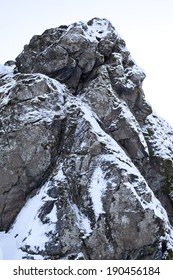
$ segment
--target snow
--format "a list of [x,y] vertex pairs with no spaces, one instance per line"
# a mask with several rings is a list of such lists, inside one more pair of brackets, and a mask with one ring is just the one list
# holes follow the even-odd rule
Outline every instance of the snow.
[[128,123],[128,124],[138,136],[140,140],[140,141],[144,148],[146,153],[149,154],[148,147],[145,139],[143,135],[142,130],[132,113],[131,113],[129,109],[125,103],[126,102],[122,102],[121,108],[121,112],[119,116],[121,118],[125,118]]
[[[93,21],[92,25],[88,25],[86,21],[82,21],[78,22],[77,26],[81,28],[83,32],[83,37],[91,42],[98,42],[98,39],[100,39],[108,36],[109,34],[109,30],[111,30],[110,34],[111,34],[113,27],[110,26],[110,22],[108,20],[104,19],[101,20],[96,18]],[[74,26],[74,24],[71,24],[68,28],[66,32],[66,35]],[[116,37],[120,37],[120,36],[114,29],[114,33]]]
[[144,199],[142,195],[140,196],[138,193],[139,190],[141,185],[140,183],[140,179],[142,179],[141,182],[141,184],[143,179],[141,175],[141,178],[137,181],[132,183],[132,184],[129,182],[127,182],[123,185],[125,186],[132,191],[133,194],[139,202],[144,210],[146,210],[148,209],[153,211],[155,216],[156,216],[162,220],[163,222],[164,220],[164,235],[160,237],[160,243],[162,239],[165,240],[167,240],[167,247],[168,249],[172,249],[173,247],[173,228],[170,224],[167,214],[166,210],[163,208],[160,202],[155,196],[154,194],[149,187],[146,182],[145,189],[143,189],[143,193],[150,194],[151,198],[149,202]]
[[14,66],[6,66],[2,64],[0,64],[0,75],[8,75],[13,76],[13,72]]
[[8,96],[6,96],[11,88],[16,84],[15,80],[13,78],[14,74],[13,73],[13,68],[9,66],[5,66],[1,64],[0,65],[0,77],[2,77],[2,82],[4,78],[4,85],[3,83],[0,87],[0,95],[2,94],[1,98],[5,97],[4,98],[4,102],[3,99],[1,103],[5,105],[8,103]]
[[0,256],[0,260],[18,260],[22,259],[23,253],[22,255],[22,251],[18,249],[17,243],[15,239],[15,237],[10,234],[6,234],[5,232],[1,232],[0,235],[0,249],[1,253]]
[[[138,176],[140,174],[138,170],[126,154],[114,139],[102,130],[100,126],[97,121],[97,117],[96,116],[87,105],[81,104],[80,103],[80,108],[81,108],[84,114],[84,118],[90,123],[91,127],[91,131],[95,134],[96,134],[98,141],[104,144],[105,144],[106,147],[108,151],[107,154],[103,155],[102,158],[106,159],[113,162],[122,169],[126,170],[129,174],[134,174]],[[132,115],[128,112],[126,113],[130,115],[128,115],[131,120]],[[144,140],[143,144],[147,147],[146,143]]]
[[33,250],[37,256],[37,249],[42,250],[44,249],[45,243],[49,241],[49,236],[47,235],[51,232],[54,232],[55,228],[55,222],[57,221],[55,208],[49,213],[48,217],[52,221],[49,223],[43,224],[40,220],[38,216],[41,208],[47,198],[47,190],[49,186],[49,183],[46,183],[42,188],[33,198],[29,199],[25,206],[23,207],[16,220],[11,230],[7,233],[1,232],[0,234],[0,238],[1,258],[8,260],[19,259],[26,257],[26,253],[21,250],[22,246],[23,248],[27,245],[29,245],[31,250]]
[[99,167],[97,167],[94,171],[93,176],[92,174],[91,182],[89,190],[91,197],[93,205],[93,209],[96,217],[97,219],[101,213],[104,213],[102,202],[102,200],[101,199],[105,192],[107,188],[107,182],[104,178],[104,176],[101,168]]
[[[18,97],[19,101],[24,101],[28,102],[23,111],[23,115],[21,112],[18,116],[18,119],[20,123],[34,123],[39,121],[44,122],[51,123],[55,117],[63,118],[63,110],[59,109],[57,112],[56,105],[56,101],[59,107],[64,103],[65,92],[67,91],[65,85],[63,85],[57,81],[51,79],[46,76],[41,74],[30,75],[26,74],[28,75],[24,75],[24,81],[28,83],[31,88],[31,95],[28,97],[22,95]],[[15,87],[16,83],[15,79],[12,79],[4,85],[0,87],[0,93],[2,92],[0,103],[0,108],[2,108],[10,102],[13,97],[12,92],[8,92],[14,87]],[[44,94],[44,92],[36,97],[32,97],[32,87],[37,83],[44,82],[48,85],[49,89]],[[30,101],[30,106],[28,105]],[[40,102],[42,104],[39,106]]]
[[62,111],[58,112],[50,108],[46,109],[42,109],[40,110],[36,108],[34,111],[32,107],[32,111],[28,112],[23,115],[21,115],[17,118],[21,121],[19,122],[25,123],[26,121],[26,123],[30,122],[30,123],[34,122],[38,122],[38,121],[42,122],[46,121],[47,123],[51,123],[55,117],[59,117],[63,115]]
[[102,20],[102,21],[95,19],[94,18],[92,26],[88,26],[88,29],[86,33],[85,34],[88,39],[92,41],[92,40],[96,40],[96,38],[100,38],[100,39],[108,35],[109,26],[108,28],[109,22],[106,20]]
[[[62,168],[62,164],[60,164],[55,175],[52,179],[52,183],[49,179],[43,186],[36,194],[35,196],[29,199],[18,215],[12,227],[8,233],[0,232],[0,259],[10,260],[14,260],[26,258],[28,254],[21,250],[29,245],[31,250],[34,252],[34,259],[44,259],[38,252],[44,249],[46,242],[50,241],[50,236],[55,232],[57,220],[57,211],[55,203],[54,206],[50,213],[46,215],[47,223],[42,223],[39,217],[40,210],[46,201],[55,200],[47,194],[48,190],[52,185],[53,181],[64,181],[66,178],[63,173]],[[85,232],[87,236],[91,230],[89,224],[89,220],[87,223],[87,218],[81,215],[81,220],[82,226]]]
[[[142,208],[152,210],[155,215],[164,221],[167,241],[168,241],[168,246],[173,247],[173,231],[169,223],[166,211],[163,208],[158,200],[157,200],[144,179],[130,159],[114,139],[104,132],[98,123],[96,114],[90,109],[90,107],[81,101],[80,97],[75,98],[70,96],[66,105],[66,107],[75,103],[80,108],[83,113],[83,117],[90,124],[92,133],[95,134],[99,142],[105,145],[105,154],[98,156],[98,160],[97,165],[92,175],[89,187],[89,191],[91,198],[93,209],[96,219],[104,212],[102,199],[108,187],[109,180],[105,179],[105,174],[102,168],[102,163],[106,161],[114,163],[117,168],[123,172],[123,176],[127,181],[123,183],[123,187],[129,188],[132,192],[134,196],[140,203]],[[50,213],[46,216],[48,219],[47,223],[42,223],[39,217],[40,210],[46,201],[52,199],[47,195],[47,191],[51,185],[51,181],[48,181],[34,197],[28,200],[28,201],[19,214],[13,226],[8,233],[2,232],[0,234],[0,259],[19,259],[26,258],[28,254],[21,249],[29,245],[31,250],[34,252],[34,259],[40,259],[44,258],[38,252],[44,249],[46,242],[50,241],[50,235],[55,232],[57,218],[55,205]],[[160,119],[153,115],[148,118],[145,130],[152,125],[159,131],[154,132],[157,140],[157,144],[160,150],[156,149],[157,153],[162,156],[168,156],[168,147],[173,148],[173,136],[170,127]],[[71,206],[76,218],[77,225],[82,234],[82,238],[84,239],[91,235],[92,231],[89,218],[81,212],[77,205],[73,203]],[[146,143],[140,128],[133,116],[128,110],[126,111],[124,106],[122,114],[128,121],[136,132],[140,135],[142,143],[145,147]],[[66,178],[63,172],[63,163],[60,163],[57,172],[53,178],[54,181],[64,181]],[[52,117],[52,112],[42,110],[42,117],[48,115],[48,119]],[[128,181],[128,176],[132,174],[135,175],[135,179],[131,182]],[[128,220],[123,216],[122,221],[128,223]],[[166,138],[165,133],[169,133],[170,139]],[[146,200],[144,196],[148,194],[148,199]]]
[[1,104],[2,107],[8,104],[10,100],[9,96],[6,96],[2,99]]
[[[167,213],[160,203],[156,198],[143,177],[135,166],[129,158],[113,138],[112,138],[102,130],[97,121],[94,113],[90,110],[89,106],[84,105],[80,105],[84,114],[85,119],[90,122],[92,133],[96,133],[97,137],[100,142],[105,143],[108,150],[107,154],[100,156],[102,160],[108,160],[114,162],[118,168],[124,171],[123,176],[128,177],[128,175],[133,174],[136,176],[136,180],[131,183],[129,182],[125,182],[124,185],[131,190],[136,198],[140,203],[143,209],[148,209],[153,210],[154,214],[165,222],[165,230],[170,233],[167,236],[168,243],[172,249],[173,245],[173,231],[168,219]],[[107,182],[104,180],[102,171],[100,167],[97,167],[93,175],[91,182],[90,190],[95,212],[96,218],[101,213],[103,213],[103,209],[102,205],[101,198],[106,190],[107,186]],[[137,125],[138,132],[142,135],[141,139],[146,147],[146,141],[142,139],[143,136],[141,131]],[[132,120],[131,114],[127,111],[125,111],[126,117]],[[147,202],[145,199],[145,195],[149,194],[148,198]],[[167,133],[170,128],[167,124]]]
[[[132,173],[132,170],[136,170],[136,174],[139,174],[139,172],[135,166],[134,166],[129,158],[122,149],[113,138],[103,131],[97,121],[97,117],[86,104],[84,104],[80,103],[80,99],[79,101],[80,107],[82,110],[84,114],[84,118],[89,122],[91,126],[91,130],[97,137],[99,142],[104,143],[108,150],[109,150],[109,154],[114,154],[114,157],[119,163],[121,167],[123,164],[123,168],[129,169],[130,166],[131,170],[130,170]],[[143,143],[147,150],[147,145],[145,141],[143,138],[140,140],[143,140]],[[126,117],[130,118],[132,117],[130,113],[128,111],[129,116],[127,115]],[[116,158],[115,156],[116,154]]]
[[78,228],[80,229],[80,231],[83,235],[82,239],[83,238],[84,239],[89,236],[92,232],[92,229],[91,228],[89,219],[83,214],[77,206],[76,204],[72,204],[71,206],[75,214],[76,215]]
[[[83,117],[91,125],[91,133],[95,134],[97,140],[105,146],[105,154],[97,157],[98,161],[91,178],[89,185],[89,191],[95,216],[97,220],[100,214],[104,213],[103,198],[109,186],[116,187],[115,181],[110,183],[109,179],[105,179],[105,174],[102,168],[102,163],[108,161],[114,164],[121,171],[124,178],[123,187],[130,189],[136,200],[138,200],[143,209],[149,209],[153,211],[154,215],[163,220],[165,225],[166,237],[168,241],[168,246],[173,249],[173,230],[169,223],[168,217],[166,212],[149,187],[143,177],[127,155],[113,138],[104,132],[97,121],[98,117],[93,112],[87,104],[83,103],[79,97],[72,97],[69,92],[66,104],[66,108],[70,105],[75,104],[80,108],[83,113]],[[47,192],[52,182],[48,181],[37,193],[34,197],[30,198],[20,212],[8,233],[0,232],[0,259],[19,259],[26,258],[28,254],[24,250],[27,245],[29,249],[34,252],[34,259],[40,259],[44,258],[38,253],[45,248],[45,244],[50,240],[50,236],[55,232],[57,220],[57,209],[55,204],[50,213],[46,215],[47,223],[42,223],[39,217],[40,210],[46,201],[55,200],[48,196]],[[171,127],[163,120],[154,113],[147,117],[146,123],[142,131],[131,111],[123,100],[120,104],[121,108],[120,118],[124,118],[130,127],[139,137],[141,143],[147,153],[149,153],[146,141],[143,134],[147,135],[151,129],[153,134],[151,135],[149,140],[152,144],[154,155],[165,159],[169,159],[173,161],[173,132]],[[32,110],[28,107],[27,111],[18,117],[21,122],[30,121],[41,121],[52,122],[55,116],[63,116],[63,111],[55,111],[54,104],[48,103],[50,105],[40,109],[33,105],[38,103],[40,99],[45,100],[49,98],[48,94],[43,94],[32,99]],[[108,36],[112,27],[107,20],[102,20],[94,19],[91,27],[83,22],[79,23],[86,39],[92,42],[97,42],[101,39]],[[13,67],[5,66],[0,63],[0,75],[9,77],[8,83],[0,87],[1,101],[1,107],[7,105],[10,100],[9,91],[16,83],[13,77]],[[91,235],[92,231],[90,220],[78,207],[75,203],[71,203],[71,207],[76,218],[77,225],[84,239]],[[58,93],[58,102],[62,105],[66,96],[67,88],[59,82],[44,75],[38,74],[35,77],[37,83],[42,80],[46,80],[53,93]],[[126,69],[126,73],[122,78],[122,83],[126,83],[126,87],[133,88],[134,86],[133,82],[126,78],[134,75],[134,78],[141,80],[142,75],[144,78],[144,71],[135,65]],[[63,181],[67,179],[63,172],[63,163],[60,163],[59,168],[56,174],[53,178],[54,182]],[[122,218],[122,223],[129,223],[128,218],[124,215]],[[132,174],[136,176],[132,182],[128,180]],[[123,74],[124,69],[119,66],[119,74]],[[120,38],[119,34],[114,30],[115,37]],[[123,57],[119,54],[115,54],[121,61]],[[67,32],[75,26],[71,25],[67,30]],[[126,47],[122,45],[123,51],[127,51]],[[33,78],[33,84],[35,83]]]
[[57,181],[58,180],[62,181],[66,180],[66,176],[64,174],[62,169],[63,165],[63,163],[60,163],[59,166],[57,174],[54,176],[54,180]]
[[144,79],[146,75],[145,72],[145,70],[135,64],[133,66],[129,67],[126,68],[126,75],[129,76],[136,76],[134,77],[140,81],[142,76],[143,80]]
[[[141,205],[144,210],[148,209],[153,211],[155,216],[159,217],[160,219],[164,221],[164,225],[165,229],[166,237],[168,243],[168,247],[173,248],[173,229],[169,221],[166,210],[163,208],[160,202],[155,196],[153,192],[151,190],[146,182],[145,183],[145,188],[143,185],[144,180],[142,176],[136,181],[131,184],[130,182],[126,182],[124,185],[131,190],[136,198],[137,198]],[[149,201],[144,199],[142,193],[140,196],[139,194],[141,191],[141,185],[142,187],[142,192],[145,194],[149,193],[150,197]],[[162,236],[161,239],[162,241]]]
[[154,112],[154,113],[148,116],[146,120],[145,124],[143,128],[143,132],[146,136],[146,139],[150,142],[154,156],[159,157],[166,160],[170,160],[173,161],[173,152],[172,154],[173,148],[173,128],[163,119]]

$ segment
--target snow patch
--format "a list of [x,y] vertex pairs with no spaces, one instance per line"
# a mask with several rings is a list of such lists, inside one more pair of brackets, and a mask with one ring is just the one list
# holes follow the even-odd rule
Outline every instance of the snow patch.
[[[81,21],[77,23],[77,26],[82,29],[83,33],[83,37],[91,42],[97,42],[98,44],[98,38],[99,40],[101,39],[108,36],[110,31],[110,35],[111,34],[113,29],[114,31],[115,36],[120,38],[120,35],[115,30],[108,20],[104,19],[101,20],[96,18],[92,20],[92,25],[87,25],[89,24],[85,21]],[[67,34],[74,26],[74,24],[72,24],[67,28],[66,33]],[[76,27],[76,24],[75,25]]]
[[105,213],[103,209],[102,198],[107,188],[107,182],[104,178],[104,176],[101,168],[99,167],[97,167],[94,171],[94,172],[92,176],[89,190],[91,197],[93,205],[93,209],[96,217],[97,219],[101,213]]
[[95,19],[94,18],[93,23],[90,27],[89,25],[88,28],[86,32],[85,33],[86,38],[90,40],[91,41],[95,41],[97,37],[98,38],[100,39],[107,36],[109,32],[108,33],[109,27],[109,23],[106,19],[100,20],[102,21]]
[[[0,233],[0,239],[1,257],[7,260],[20,259],[25,258],[27,254],[21,249],[29,245],[31,250],[35,252],[34,259],[36,254],[37,256],[37,251],[44,250],[45,243],[50,240],[49,234],[54,232],[55,228],[55,222],[57,221],[55,208],[49,213],[48,218],[50,218],[50,223],[43,224],[39,217],[39,212],[46,199],[50,200],[48,197],[47,192],[49,185],[48,181],[42,188],[33,198],[29,199],[25,206],[23,207],[16,220],[12,228],[8,233],[3,233],[5,232]],[[38,256],[39,260],[41,258]]]
[[148,116],[146,120],[145,124],[143,128],[143,132],[147,140],[150,142],[154,156],[159,157],[166,160],[170,160],[173,161],[173,152],[172,154],[173,148],[173,128],[163,119],[154,112],[154,113]]
[[132,128],[137,135],[138,133],[138,136],[140,140],[140,141],[144,148],[146,153],[149,154],[148,147],[145,139],[143,135],[142,130],[132,113],[130,111],[126,104],[123,104],[123,106],[121,106],[121,109],[120,118],[125,118],[128,122],[128,123]]
[[92,234],[92,230],[91,228],[89,219],[80,211],[76,204],[75,204],[71,205],[71,206],[76,216],[77,220],[77,225],[83,235],[82,239],[83,238],[84,239],[89,236],[90,236],[91,232]]
[[66,176],[64,175],[62,167],[63,167],[63,163],[60,163],[57,174],[53,177],[55,181],[60,180],[58,181],[62,181],[66,180]]
[[8,75],[13,76],[13,71],[15,66],[6,66],[2,64],[0,64],[0,75]]

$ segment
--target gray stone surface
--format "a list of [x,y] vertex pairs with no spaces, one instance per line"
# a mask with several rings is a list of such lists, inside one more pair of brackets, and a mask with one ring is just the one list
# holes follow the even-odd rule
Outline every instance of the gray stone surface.
[[[16,66],[13,61],[8,63],[0,70],[0,231],[7,231],[6,235],[16,240],[21,258],[34,259],[162,259],[170,258],[173,246],[172,220],[173,214],[172,196],[173,174],[172,170],[173,152],[173,130],[167,123],[154,113],[145,99],[141,84],[146,75],[134,62],[124,42],[109,21],[96,18],[87,23],[81,22],[47,30],[41,35],[34,36],[16,60]],[[19,232],[19,226],[23,222],[23,227]]]

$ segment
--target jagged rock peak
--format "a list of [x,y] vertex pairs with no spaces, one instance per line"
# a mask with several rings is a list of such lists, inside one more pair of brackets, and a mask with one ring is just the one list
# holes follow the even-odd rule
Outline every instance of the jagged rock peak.
[[[88,22],[80,22],[47,30],[41,35],[34,36],[14,62],[7,62],[5,66],[0,66],[0,236],[0,258],[9,259],[47,259],[160,259],[173,258],[173,188],[173,129],[155,113],[145,99],[141,83],[145,77],[144,71],[136,65],[120,36],[108,20],[95,18]],[[10,244],[10,255],[8,249]]]
[[[132,87],[135,82],[139,82],[143,80],[145,76],[144,72],[140,68],[136,66],[127,49],[124,42],[109,21],[105,19],[94,18],[88,22],[81,22],[75,23],[69,26],[59,26],[61,27],[46,30],[42,35],[33,37],[28,45],[25,46],[23,51],[16,59],[16,63],[19,71],[23,73],[42,73],[54,78],[61,82],[63,82],[76,92],[81,88],[81,84],[91,76],[91,72],[101,65],[107,64],[110,67],[116,66],[116,70],[119,76],[125,78],[129,75],[129,87]],[[136,73],[132,73],[131,68],[134,68]]]

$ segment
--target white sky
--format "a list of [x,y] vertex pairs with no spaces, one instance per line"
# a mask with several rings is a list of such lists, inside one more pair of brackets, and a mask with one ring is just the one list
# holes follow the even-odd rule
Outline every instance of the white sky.
[[13,59],[23,50],[23,46],[28,43],[33,35],[43,33],[45,29],[56,27],[62,24],[69,24],[81,20],[87,21],[94,17],[108,18],[126,42],[128,49],[138,65],[144,69],[147,75],[143,86],[147,100],[151,103],[152,107],[164,118],[168,120],[173,125],[172,103],[173,99],[173,91],[172,87],[173,73],[172,69],[173,61],[173,0],[82,0],[0,0],[0,64],[8,60]]

